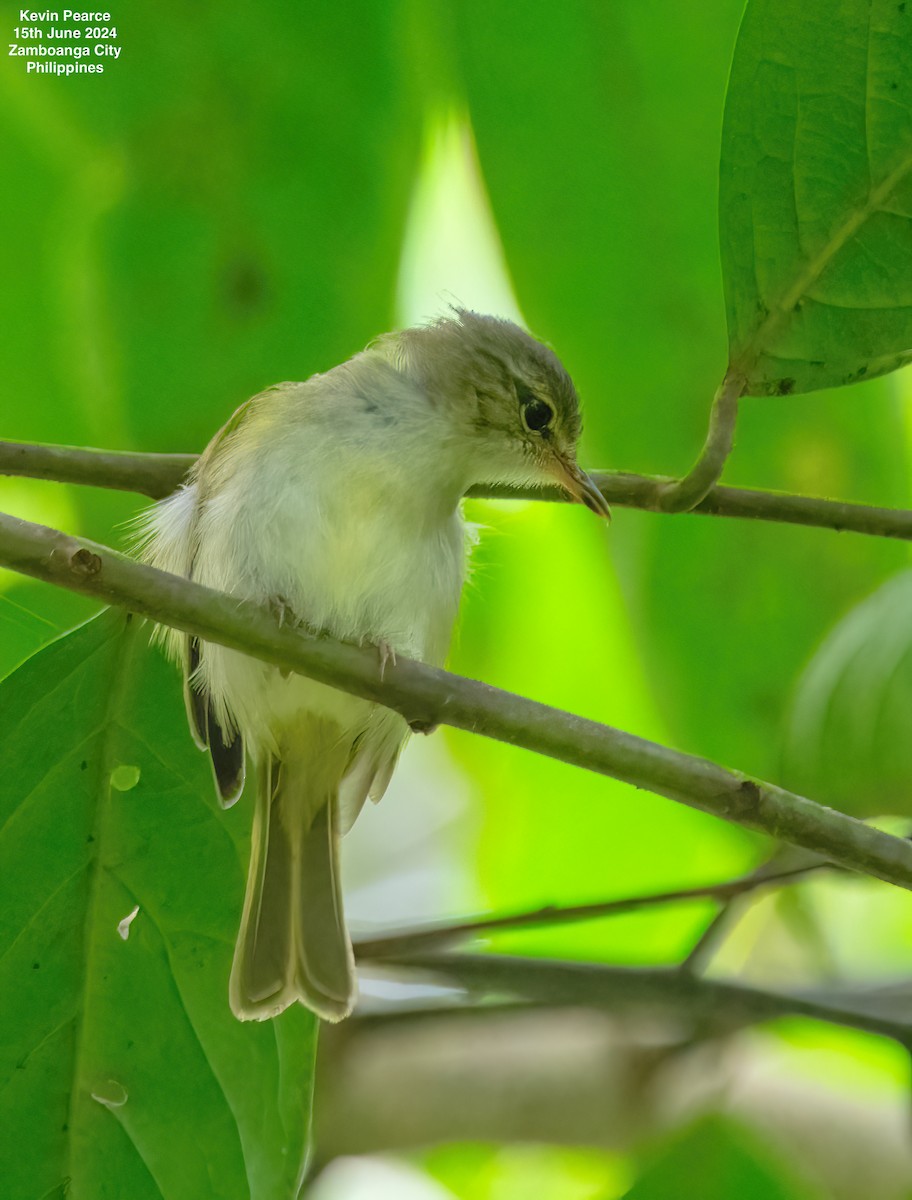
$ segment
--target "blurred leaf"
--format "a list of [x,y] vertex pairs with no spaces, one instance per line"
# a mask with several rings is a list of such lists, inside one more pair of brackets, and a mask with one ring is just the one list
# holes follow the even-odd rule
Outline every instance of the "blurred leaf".
[[783,777],[797,788],[803,789],[830,804],[857,815],[912,815],[912,740],[908,737],[912,702],[912,572],[905,571],[893,577],[855,607],[833,627],[801,676],[786,725]]
[[912,82],[912,11],[894,0],[810,0],[798,6],[790,0],[749,0],[735,53],[725,111],[720,186],[720,224],[732,366],[746,373],[748,393],[782,395],[843,384],[889,371],[912,358]]
[[457,1143],[430,1148],[423,1156],[425,1167],[430,1175],[462,1200],[594,1200],[610,1188],[612,1195],[617,1195],[630,1176],[626,1159],[599,1149],[550,1145],[495,1145],[472,1143]]
[[724,313],[718,274],[717,199],[719,114],[743,0],[714,0],[709,8],[664,0],[623,4],[586,0],[570,5],[533,0],[521,6],[463,0],[455,8],[464,83],[481,165],[521,308],[534,332],[554,343],[574,378],[584,402],[589,463],[668,472],[686,468],[702,440],[709,402],[724,363]]
[[[782,721],[794,683],[825,628],[880,581],[908,562],[908,548],[896,541],[753,521],[725,521],[693,516],[656,519],[645,514],[619,514],[614,526],[630,521],[647,526],[648,539],[622,576],[646,666],[675,744],[767,779],[779,778]],[[905,433],[890,379],[858,386],[867,404],[846,389],[786,401],[744,402],[738,441],[726,477],[726,482],[902,506],[908,503],[910,471]]]
[[624,1194],[624,1200],[684,1200],[691,1197],[702,1200],[810,1200],[819,1194],[799,1186],[766,1147],[761,1147],[734,1123],[715,1117],[703,1121],[682,1135],[677,1135],[643,1172],[632,1188]]
[[[227,978],[242,896],[248,832],[244,805],[236,815],[216,811],[205,761],[188,742],[174,677],[159,655],[150,655],[136,622],[110,611],[41,651],[1,684],[0,741],[5,768],[0,783],[0,1082],[4,1134],[0,1157],[5,1194],[30,1200],[68,1181],[72,1195],[191,1200],[210,1195],[265,1200],[291,1193],[304,1155],[310,1103],[315,1032],[313,1017],[297,1006],[275,1022],[240,1024],[227,1007]],[[125,940],[117,926],[138,906]]]
[[[800,948],[801,954],[801,972],[817,980],[838,978],[839,974],[836,956],[830,942],[830,929],[822,917],[814,892],[808,887],[787,887],[775,894],[774,910],[777,920],[782,922],[784,933],[791,934]],[[783,937],[777,937],[777,942],[783,942]]]
[[[627,613],[603,546],[613,533],[580,508],[528,504],[513,514],[492,505],[475,505],[472,511],[495,527],[479,548],[453,668],[506,688],[661,741],[666,737],[630,634]],[[757,841],[743,831],[676,803],[595,774],[480,739],[453,733],[447,739],[473,776],[484,815],[477,866],[487,902],[500,909],[595,900],[721,878],[747,868],[755,859]],[[703,908],[694,905],[579,925],[498,935],[498,949],[650,962],[673,960],[687,949],[707,916]]]
[[[633,6],[528,4],[522,11],[471,0],[457,8],[462,68],[479,155],[521,306],[533,328],[551,340],[572,371],[583,397],[587,462],[663,471],[686,468],[704,434],[710,395],[724,364],[723,309],[719,285],[717,212],[719,115],[742,3],[717,0],[708,11],[659,0]],[[628,651],[639,663],[672,743],[769,777],[778,769],[778,739],[785,696],[825,622],[903,561],[904,548],[806,530],[619,511],[607,540],[582,552],[610,558],[623,590]],[[855,395],[817,397],[787,406],[745,404],[730,473],[733,482],[901,504],[907,502],[909,472],[900,417],[883,384],[870,386],[866,412]],[[528,594],[517,587],[505,605],[515,611]],[[812,563],[815,587],[800,585]]]
[[[0,80],[0,153],[10,185],[0,195],[0,224],[10,285],[0,291],[1,367],[9,402],[4,411],[4,437],[78,444],[170,450],[200,450],[237,405],[261,388],[282,379],[303,379],[346,358],[393,323],[393,299],[401,241],[420,148],[422,98],[412,61],[420,61],[426,46],[411,30],[411,0],[362,0],[355,9],[326,0],[261,9],[252,25],[247,10],[167,1],[154,9],[140,4],[116,15],[124,59],[107,63],[104,76],[74,77],[56,89],[11,67]],[[107,543],[132,502],[84,491],[79,494],[82,533]]]

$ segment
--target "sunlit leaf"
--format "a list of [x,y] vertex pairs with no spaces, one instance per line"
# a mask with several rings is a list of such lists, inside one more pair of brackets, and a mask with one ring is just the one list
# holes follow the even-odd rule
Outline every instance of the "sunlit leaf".
[[894,0],[814,0],[750,0],[737,44],[726,105],[721,168],[720,223],[732,367],[746,376],[748,393],[781,395],[843,384],[889,371],[912,358],[912,10]]
[[203,1196],[266,1200],[291,1193],[302,1162],[308,1129],[315,1033],[312,1016],[297,1006],[275,1022],[240,1024],[227,1008],[227,979],[246,866],[247,815],[243,804],[228,815],[215,810],[206,763],[188,742],[175,681],[159,655],[149,655],[144,632],[120,614],[107,613],[41,651],[0,685],[0,744],[4,766],[0,782],[0,1030],[0,1169],[5,1195],[36,1198],[68,1183],[70,1195],[193,1200]]

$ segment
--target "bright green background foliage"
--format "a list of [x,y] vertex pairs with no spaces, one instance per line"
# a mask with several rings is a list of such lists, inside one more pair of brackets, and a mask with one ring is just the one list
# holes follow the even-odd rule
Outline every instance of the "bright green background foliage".
[[[730,349],[749,386],[727,481],[899,506],[910,502],[904,375],[820,390],[889,369],[912,344],[910,201],[912,9],[882,0],[752,0],[725,90],[742,11],[740,0],[531,3],[388,0],[228,8],[131,2],[115,15],[124,55],[100,77],[32,78],[6,59],[2,71],[2,364],[6,393],[2,437],[153,450],[199,450],[240,401],[266,384],[327,368],[397,322],[398,271],[415,188],[441,122],[465,121],[520,312],[562,355],[584,398],[586,465],[679,474],[694,457]],[[205,767],[186,736],[177,680],[121,619],[107,615],[41,652],[2,684],[3,779],[0,833],[2,1021],[0,1172],[16,1196],[122,1197],[285,1196],[299,1167],[309,1105],[314,1031],[301,1011],[266,1026],[238,1026],[228,1015],[224,988],[241,895],[248,806],[216,812]],[[569,507],[477,505],[470,514],[487,527],[452,660],[454,669],[790,785],[864,815],[908,814],[912,762],[903,746],[912,685],[905,547],[822,531],[619,511],[610,531]],[[348,877],[355,897],[380,881],[389,920],[605,898],[720,879],[756,863],[770,848],[746,834],[647,794],[494,744],[447,732],[419,749],[382,806],[355,830]],[[723,950],[722,965],[756,980],[786,984],[813,978],[815,966],[863,980],[909,970],[912,915],[906,895],[836,880],[754,905]],[[536,1195],[585,1198],[824,1194],[827,1155],[805,1162],[719,1121],[676,1133],[666,1148],[626,1144],[584,1170],[558,1154],[535,1167]],[[782,1075],[899,1111],[897,1059],[872,1040],[797,1026],[763,1035]],[[671,962],[685,954],[710,912],[694,906],[573,928],[500,936],[497,948],[626,962]],[[135,497],[0,480],[0,504],[26,516],[120,545]],[[93,612],[85,601],[7,577],[0,592],[0,668],[4,673]],[[507,1149],[463,1147],[426,1162],[451,1196],[513,1200],[529,1180]],[[409,891],[408,877],[438,863],[434,887]],[[425,279],[428,316],[452,282]],[[115,926],[137,903],[141,909],[124,942]]]

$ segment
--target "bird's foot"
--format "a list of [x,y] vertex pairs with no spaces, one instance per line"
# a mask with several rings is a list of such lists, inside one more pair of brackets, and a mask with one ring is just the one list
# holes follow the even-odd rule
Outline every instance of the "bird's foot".
[[397,660],[395,651],[389,643],[382,639],[377,644],[377,648],[380,661],[380,676],[381,682],[384,678],[386,668],[388,663],[392,663],[393,668],[397,665]]
[[[267,597],[267,605],[280,628],[289,627],[293,629],[299,627],[302,623],[285,597],[278,594]],[[292,675],[291,668],[281,667],[279,671],[281,677],[286,680]]]
[[283,627],[287,624],[293,627],[299,623],[297,617],[288,600],[283,596],[276,594],[268,597],[267,604],[279,626]]
[[384,639],[380,639],[375,642],[366,634],[358,638],[357,644],[362,647],[367,647],[376,649],[379,659],[381,682],[384,678],[386,669],[388,664],[397,665],[397,657],[396,652],[390,643]]

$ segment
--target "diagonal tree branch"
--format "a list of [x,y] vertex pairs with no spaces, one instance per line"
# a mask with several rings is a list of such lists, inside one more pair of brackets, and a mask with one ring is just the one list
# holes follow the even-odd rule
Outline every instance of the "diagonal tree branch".
[[754,780],[706,760],[418,662],[402,659],[382,676],[376,652],[278,625],[267,607],[223,594],[133,561],[109,548],[12,517],[0,514],[0,565],[127,609],[385,705],[401,713],[414,729],[427,730],[440,722],[522,747],[623,781],[811,851],[843,866],[912,890],[912,844],[776,786]]
[[655,1014],[689,1018],[716,1034],[784,1016],[803,1016],[891,1038],[909,1046],[912,1039],[908,989],[816,989],[780,993],[724,981],[702,978],[673,967],[645,968],[621,967],[595,963],[484,954],[415,953],[368,956],[358,951],[359,962],[428,974],[477,996],[512,996],[548,1006],[583,1005],[643,1018]]
[[728,901],[767,886],[775,886],[797,881],[810,873],[829,865],[815,857],[808,861],[779,870],[757,871],[719,883],[572,906],[550,906],[509,914],[484,916],[474,919],[389,932],[377,937],[360,937],[355,940],[355,948],[359,955],[367,958],[443,949],[468,938],[505,930],[547,926],[611,917],[645,909],[704,899]]
[[[196,455],[117,452],[81,448],[0,441],[0,474],[129,491],[155,499],[164,498],[180,484],[196,459]],[[792,524],[912,541],[912,511],[776,492],[715,485],[705,492],[704,498],[688,511],[704,515]],[[680,481],[661,476],[645,476],[622,472],[590,471],[593,478],[608,501],[614,505],[664,513],[675,507],[673,487]],[[472,490],[473,497],[568,502],[568,498],[559,488],[516,488],[492,486]]]

